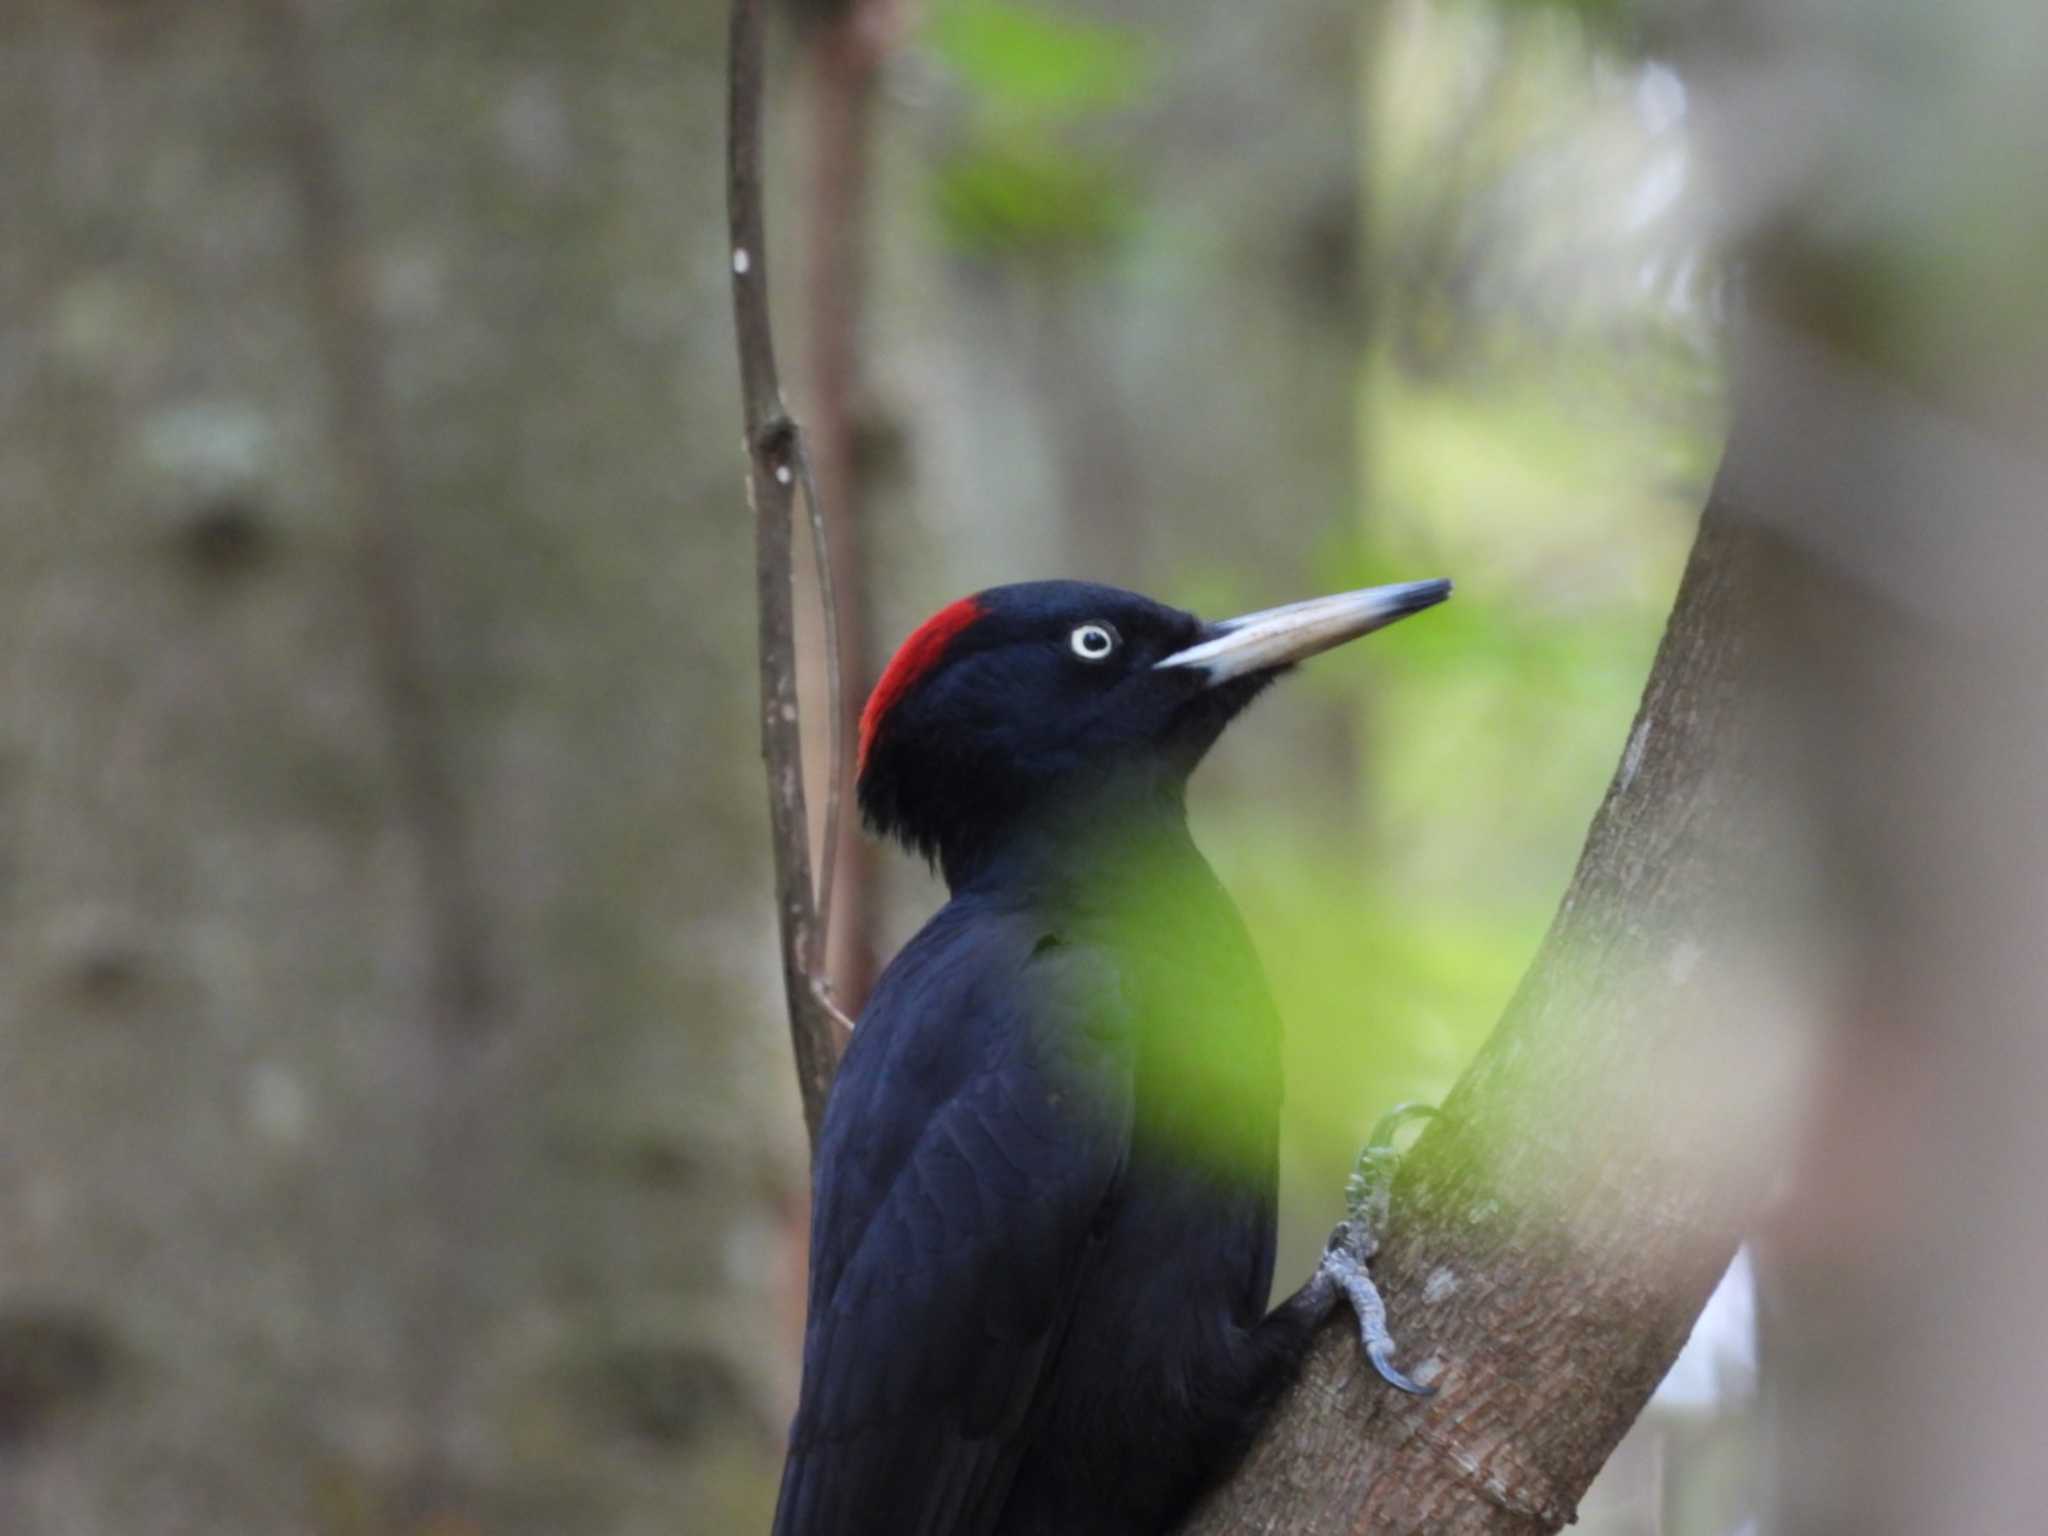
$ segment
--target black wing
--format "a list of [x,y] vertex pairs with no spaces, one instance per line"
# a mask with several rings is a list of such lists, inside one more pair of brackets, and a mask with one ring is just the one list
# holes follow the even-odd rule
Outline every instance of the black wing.
[[1115,974],[1101,958],[1039,939],[1004,919],[961,920],[944,913],[890,968],[861,1022],[834,1088],[817,1160],[803,1386],[774,1526],[776,1536],[969,1536],[993,1530],[1071,1307],[1092,1226],[1116,1183],[1129,1145],[1130,1040]]

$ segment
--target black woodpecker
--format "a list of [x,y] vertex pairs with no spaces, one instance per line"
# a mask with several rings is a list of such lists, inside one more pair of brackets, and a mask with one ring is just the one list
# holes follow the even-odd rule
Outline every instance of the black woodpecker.
[[875,688],[861,721],[858,796],[867,823],[936,863],[951,898],[888,966],[860,1018],[830,1099],[816,1158],[803,1378],[774,1525],[776,1536],[1138,1536],[1167,1530],[1239,1455],[1323,1318],[1349,1296],[1376,1367],[1399,1389],[1425,1391],[1394,1367],[1361,1223],[1340,1228],[1319,1271],[1272,1311],[1282,1029],[1240,915],[1190,838],[1183,802],[1188,777],[1231,720],[1293,663],[1443,601],[1451,584],[1432,580],[1347,593],[1213,623],[1118,588],[1056,580],[995,588],[947,606],[907,639]]

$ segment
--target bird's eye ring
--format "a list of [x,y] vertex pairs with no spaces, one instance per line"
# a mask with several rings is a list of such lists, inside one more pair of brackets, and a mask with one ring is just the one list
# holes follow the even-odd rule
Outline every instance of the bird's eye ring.
[[1071,633],[1069,642],[1072,652],[1082,660],[1092,663],[1100,663],[1113,654],[1119,643],[1119,638],[1114,628],[1107,623],[1097,621],[1080,624]]

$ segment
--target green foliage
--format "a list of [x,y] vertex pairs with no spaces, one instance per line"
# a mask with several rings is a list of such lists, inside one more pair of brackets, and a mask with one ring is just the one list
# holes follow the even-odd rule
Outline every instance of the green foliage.
[[[1300,838],[1301,807],[1275,802],[1203,826],[1266,949],[1295,1045],[1296,1106],[1340,1140],[1362,1130],[1367,1107],[1387,1099],[1440,1094],[1492,1027],[1550,917],[1625,736],[1712,470],[1720,416],[1718,373],[1689,349],[1621,351],[1591,340],[1546,349],[1500,345],[1482,380],[1417,378],[1384,350],[1369,360],[1361,414],[1374,490],[1360,522],[1325,541],[1308,585],[1320,591],[1443,574],[1459,582],[1451,603],[1309,666],[1286,684],[1353,712],[1362,781],[1345,795],[1369,806],[1364,839]],[[1183,588],[1212,611],[1232,611],[1243,599],[1223,572]]]
[[[1410,12],[1383,36],[1365,171],[1379,313],[1359,381],[1362,488],[1359,516],[1320,541],[1305,592],[1443,575],[1459,584],[1452,602],[1305,668],[1286,687],[1320,695],[1331,719],[1349,718],[1357,782],[1320,799],[1309,771],[1291,771],[1289,796],[1202,821],[1202,835],[1258,937],[1289,1031],[1290,1275],[1306,1262],[1333,1215],[1330,1193],[1377,1111],[1402,1098],[1439,1099],[1492,1030],[1553,917],[1593,811],[1615,768],[1719,452],[1722,381],[1696,305],[1674,286],[1642,279],[1699,265],[1683,226],[1627,213],[1685,151],[1675,134],[1638,114],[1636,77],[1568,17],[1452,1]],[[1220,570],[1183,583],[1185,596],[1225,613],[1254,598]]]
[[968,89],[993,108],[1054,118],[1128,105],[1140,91],[1148,74],[1140,40],[1124,30],[1059,16],[1041,8],[998,0],[950,0],[936,9],[927,36],[929,43]]
[[1138,100],[1151,74],[1139,38],[1128,31],[1005,0],[949,0],[935,10],[925,40],[966,96],[969,114],[958,141],[933,173],[933,203],[944,237],[959,250],[984,258],[1049,256],[1101,248],[1122,235],[1134,214],[1123,176],[1105,152],[1088,141],[1085,130],[1094,119]]
[[950,242],[964,252],[983,256],[1020,255],[1095,248],[1111,242],[1127,225],[1133,211],[1121,178],[1104,166],[1072,155],[1038,133],[1005,131],[984,128],[970,148],[947,159],[934,173],[933,203]]
[[1438,1100],[1491,1032],[1553,916],[1593,810],[1616,765],[1710,476],[1720,413],[1716,370],[1692,354],[1626,356],[1592,341],[1572,353],[1503,347],[1482,380],[1417,378],[1385,352],[1370,360],[1363,416],[1374,490],[1350,546],[1325,550],[1312,584],[1319,590],[1446,573],[1459,583],[1453,601],[1368,640],[1370,667],[1337,653],[1290,682],[1352,712],[1367,822],[1363,837],[1299,837],[1300,810],[1273,805],[1238,837],[1208,821],[1203,829],[1261,944],[1289,1031],[1287,1147],[1298,1200],[1288,1230],[1297,1268],[1333,1217],[1329,1195],[1376,1111],[1403,1099]]

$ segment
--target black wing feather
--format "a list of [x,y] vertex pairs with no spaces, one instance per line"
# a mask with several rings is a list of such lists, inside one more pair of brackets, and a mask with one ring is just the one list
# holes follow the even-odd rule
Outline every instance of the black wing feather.
[[811,1287],[802,1390],[774,1528],[777,1536],[980,1536],[994,1528],[1071,1308],[1094,1219],[1113,1189],[1128,1152],[1131,1103],[1130,1035],[1114,970],[1096,953],[1045,944],[1020,922],[954,904],[897,958],[862,1018],[829,1104],[814,1187]]

